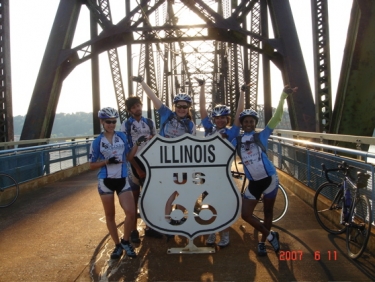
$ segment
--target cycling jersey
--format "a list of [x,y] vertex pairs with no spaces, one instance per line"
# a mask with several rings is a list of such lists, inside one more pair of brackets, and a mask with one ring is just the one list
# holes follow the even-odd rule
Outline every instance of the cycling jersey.
[[207,117],[202,120],[202,124],[205,130],[205,136],[209,136],[217,132],[223,134],[223,133],[227,135],[228,137],[226,138],[230,141],[231,141],[239,135],[240,131],[240,127],[235,125],[234,125],[230,128],[228,128],[226,127],[219,130],[216,127],[211,121],[209,117]]
[[[241,142],[241,159],[243,163],[245,173],[247,178],[251,180],[260,180],[273,175],[276,174],[276,170],[273,164],[268,158],[266,153],[262,151],[261,147],[256,144],[253,139],[254,139],[253,134],[256,132],[246,132],[242,135]],[[259,133],[259,138],[262,143],[267,147],[268,139],[271,134],[273,130],[267,125],[266,128]],[[232,144],[236,147],[237,143],[237,139],[236,138],[232,140]]]
[[196,135],[196,130],[195,125],[190,119],[186,118],[181,119],[177,119],[176,113],[172,112],[167,106],[163,105],[157,110],[160,116],[160,122],[161,126],[159,134],[162,136],[169,138],[174,138],[182,135],[186,133],[193,134],[191,135]]
[[[121,131],[123,131],[126,135],[128,139],[129,147],[132,148],[139,137],[144,136],[148,139],[151,135],[152,136],[156,134],[155,126],[154,122],[150,119],[143,117],[141,117],[140,122],[133,118],[135,117],[130,117],[127,121],[123,122],[121,126]],[[147,143],[148,142],[143,142],[139,147],[138,145],[137,154]]]
[[[244,169],[246,176],[249,180],[257,181],[276,174],[276,170],[274,166],[267,156],[266,152],[263,152],[262,148],[255,143],[253,134],[256,132],[252,132],[246,132],[242,135],[241,142],[241,159],[243,163]],[[283,113],[283,106],[285,99],[289,96],[284,91],[281,95],[278,105],[274,114],[266,126],[264,130],[259,133],[259,139],[266,149],[267,148],[268,138],[272,134],[273,130],[281,120]],[[232,144],[236,147],[237,143],[237,139],[236,138],[232,140]]]
[[116,157],[116,158],[123,163],[115,164],[108,164],[100,168],[98,175],[98,179],[111,178],[120,178],[127,177],[127,165],[126,156],[130,151],[128,144],[127,139],[124,133],[116,131],[112,139],[112,145],[107,139],[102,132],[92,143],[90,149],[89,162],[94,162],[106,160],[112,157]]

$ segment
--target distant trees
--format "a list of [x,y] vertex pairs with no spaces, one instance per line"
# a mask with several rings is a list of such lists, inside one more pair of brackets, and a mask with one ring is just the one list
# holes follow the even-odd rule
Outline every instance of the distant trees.
[[[71,114],[61,113],[56,114],[52,131],[51,136],[52,138],[57,137],[69,137],[74,136],[93,135],[93,126],[92,113],[79,112]],[[22,130],[25,119],[25,116],[16,116],[13,118],[14,126],[14,135],[20,135]],[[120,128],[119,125],[115,128]]]
[[79,112],[72,114],[67,114],[61,113],[56,115],[51,135],[51,137],[63,137],[72,136],[93,135],[93,126],[92,113]]
[[[93,124],[92,113],[79,112],[70,114],[62,113],[56,114],[53,127],[51,136],[52,138],[61,137],[68,137],[89,135],[93,135]],[[14,132],[15,136],[20,135],[22,130],[25,119],[25,116],[19,116],[21,115],[13,117],[14,127]],[[289,115],[288,111],[284,111],[283,119],[277,128],[280,129],[291,129]],[[258,113],[260,116],[258,127],[264,127],[263,114],[263,109],[258,109]],[[120,130],[120,123],[119,120],[116,126],[116,130]],[[147,117],[147,112],[143,111],[143,116]]]

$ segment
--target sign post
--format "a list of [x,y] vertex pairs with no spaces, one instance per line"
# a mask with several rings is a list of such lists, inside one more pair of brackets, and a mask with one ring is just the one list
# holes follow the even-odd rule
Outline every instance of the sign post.
[[217,133],[207,138],[201,138],[186,134],[177,138],[166,138],[158,135],[152,139],[138,155],[146,168],[146,177],[140,200],[140,215],[147,225],[160,232],[165,234],[180,235],[188,238],[190,243],[184,248],[170,248],[167,253],[214,253],[214,248],[202,247],[196,247],[193,243],[193,239],[198,236],[223,230],[233,224],[239,216],[241,203],[239,191],[233,181],[230,173],[231,163],[236,149],[226,140],[221,138]]

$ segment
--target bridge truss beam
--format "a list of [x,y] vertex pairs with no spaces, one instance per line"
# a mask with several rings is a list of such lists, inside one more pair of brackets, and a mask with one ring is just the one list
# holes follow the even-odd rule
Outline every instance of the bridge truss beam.
[[11,68],[10,45],[10,37],[9,0],[0,0],[0,142],[7,142],[14,141],[13,115],[12,106],[12,98],[11,75]]
[[375,97],[375,67],[375,39],[374,35],[375,23],[375,2],[371,0],[354,0],[353,4],[345,49],[342,65],[333,114],[332,122],[330,126],[330,133],[335,134],[343,134],[359,136],[373,136],[375,124],[375,103],[373,102]]
[[330,48],[328,13],[328,0],[311,0],[313,35],[314,58],[315,82],[315,90],[316,120],[316,131],[329,133],[329,129],[332,118],[332,104],[331,85]]
[[[102,52],[125,46],[133,45],[145,46],[145,64],[152,77],[146,79],[166,102],[170,93],[177,91],[177,86],[184,88],[195,97],[197,87],[192,78],[196,76],[207,78],[209,93],[213,93],[211,101],[215,100],[215,93],[222,93],[225,102],[234,109],[238,98],[240,85],[244,82],[250,70],[244,70],[244,66],[252,65],[252,61],[243,63],[242,56],[250,51],[266,57],[279,67],[283,75],[284,84],[298,85],[300,89],[299,94],[287,99],[293,129],[309,131],[315,131],[314,106],[300,47],[288,0],[268,0],[267,2],[277,39],[271,39],[262,35],[256,30],[247,30],[245,22],[249,22],[252,14],[255,18],[255,10],[260,0],[241,0],[236,7],[229,7],[234,1],[225,1],[181,0],[177,2],[162,0],[140,0],[140,5],[129,7],[133,1],[126,1],[126,15],[116,24],[112,23],[103,9],[92,0],[85,1],[61,1],[57,13],[37,80],[23,130],[20,139],[35,139],[49,137],[52,129],[53,121],[63,80],[73,71],[75,67]],[[82,3],[88,5],[103,30],[95,37],[72,48],[71,44]],[[152,22],[158,9],[165,3],[172,3],[181,10],[195,15],[194,22],[180,23],[178,17],[183,17],[181,12],[176,14],[172,21],[166,17],[161,25]],[[169,71],[154,70],[155,66],[152,62],[155,49],[163,60],[168,62]],[[156,75],[169,75],[169,86],[157,85]],[[228,15],[218,13],[217,3],[224,5],[229,11]],[[197,57],[201,53],[205,63],[198,67],[198,62],[189,58]],[[206,56],[202,44],[211,46],[212,57]],[[253,60],[246,55],[245,60]],[[167,80],[163,77],[163,84]],[[251,81],[257,85],[258,81]],[[168,54],[168,59],[163,55]]]

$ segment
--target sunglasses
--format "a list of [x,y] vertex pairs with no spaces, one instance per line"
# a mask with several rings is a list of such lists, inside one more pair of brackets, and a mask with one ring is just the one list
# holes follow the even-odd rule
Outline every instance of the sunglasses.
[[107,124],[115,124],[118,122],[115,120],[105,120],[104,122]]
[[176,107],[176,108],[181,109],[181,108],[183,109],[187,109],[190,107],[186,105],[181,105],[177,104]]

